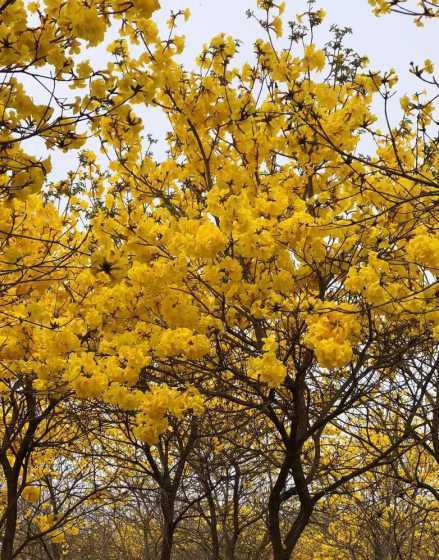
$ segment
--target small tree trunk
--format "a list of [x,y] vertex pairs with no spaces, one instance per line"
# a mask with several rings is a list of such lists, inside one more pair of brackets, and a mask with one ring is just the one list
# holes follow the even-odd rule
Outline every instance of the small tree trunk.
[[208,493],[207,499],[209,507],[209,512],[210,516],[209,525],[211,537],[211,543],[212,547],[211,560],[220,560],[220,548],[218,532],[217,518],[215,505],[214,500],[211,493]]
[[17,503],[18,500],[17,495],[17,481],[14,477],[7,480],[7,510],[1,552],[1,560],[12,560],[13,556],[13,550],[17,524],[17,510],[18,512]]
[[163,536],[162,546],[161,553],[161,560],[171,560],[172,551],[173,543],[173,534],[171,530],[165,529]]
[[51,553],[53,560],[61,560],[62,556],[62,546],[58,543],[51,543],[50,547]]
[[235,560],[235,546],[236,544],[233,540],[227,544],[225,552],[225,560]]
[[161,552],[160,560],[171,560],[174,535],[174,506],[175,494],[164,489],[163,488],[161,498],[161,506],[163,518],[163,534]]

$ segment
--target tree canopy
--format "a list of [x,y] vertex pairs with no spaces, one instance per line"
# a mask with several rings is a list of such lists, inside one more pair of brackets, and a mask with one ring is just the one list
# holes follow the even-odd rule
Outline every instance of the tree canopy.
[[[220,33],[201,49],[193,69],[181,63],[186,38],[179,34],[191,14],[184,6],[171,12],[166,0],[45,0],[41,2],[6,0],[0,6],[0,429],[0,560],[29,559],[255,560],[433,560],[439,556],[439,285],[439,241],[437,199],[439,189],[438,80],[432,60],[409,66],[423,91],[399,95],[395,70],[374,70],[365,55],[347,47],[350,30],[333,24],[329,40],[319,43],[317,30],[327,16],[315,0],[309,0],[295,21],[286,21],[284,3],[260,0],[248,12],[249,24],[260,28],[252,59],[238,64],[239,39]],[[439,1],[368,0],[373,14],[394,19],[410,17],[415,25],[438,25]],[[153,107],[169,124],[166,157],[157,157],[147,115]],[[159,9],[170,12],[166,33],[153,18]],[[70,169],[53,169],[58,153],[69,153]],[[399,98],[397,119],[389,115]]]

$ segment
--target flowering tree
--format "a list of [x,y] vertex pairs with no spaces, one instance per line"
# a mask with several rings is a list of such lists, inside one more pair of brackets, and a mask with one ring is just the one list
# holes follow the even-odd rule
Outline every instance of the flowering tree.
[[[0,11],[12,18],[26,38],[16,63],[5,55],[4,118],[6,131],[2,211],[2,288],[3,448],[0,459],[7,485],[2,560],[13,558],[19,499],[27,488],[27,467],[47,419],[86,400],[95,403],[97,420],[91,424],[97,443],[89,454],[107,458],[122,477],[158,491],[162,518],[162,559],[171,558],[177,526],[188,527],[186,513],[195,510],[207,520],[217,560],[222,549],[234,559],[241,532],[250,518],[264,536],[254,541],[262,555],[269,540],[274,560],[289,560],[314,517],[337,493],[352,501],[351,484],[398,475],[398,490],[412,496],[414,473],[418,491],[435,496],[435,481],[416,465],[415,456],[437,461],[437,372],[439,239],[437,235],[438,140],[435,136],[434,98],[402,96],[400,122],[392,126],[387,111],[398,77],[392,72],[372,72],[366,60],[343,46],[345,31],[334,26],[332,39],[320,49],[312,39],[325,14],[312,3],[283,36],[283,4],[259,0],[257,13],[248,12],[264,29],[255,46],[255,61],[238,66],[234,59],[239,43],[224,34],[214,37],[198,56],[197,69],[190,72],[173,60],[184,48],[184,39],[174,33],[179,20],[190,17],[186,9],[171,14],[169,37],[163,41],[151,16],[159,3],[157,1],[28,5],[8,1]],[[199,461],[213,432],[205,429],[206,418],[225,427],[217,442],[231,460],[221,473],[234,488],[234,525],[206,479],[214,471]],[[41,190],[50,163],[25,155],[24,142],[32,136],[62,150],[82,147],[78,169]],[[149,105],[161,110],[170,124],[167,159],[155,161],[138,114]],[[271,456],[260,468],[262,515],[253,519],[240,501],[241,475],[256,457]],[[79,49],[104,42],[106,29],[118,26],[119,37],[108,45],[110,61],[101,71],[78,59]],[[398,10],[421,19],[437,17],[436,2],[423,2],[413,11],[401,2],[372,2],[377,14]],[[28,73],[41,84],[53,83],[45,108],[35,104],[22,85]],[[223,515],[224,527],[233,526],[234,542],[220,548],[212,517]],[[412,69],[425,83],[437,85],[431,60]],[[53,92],[66,82],[80,94],[70,104]],[[385,128],[371,109],[376,97],[383,99]],[[239,437],[228,436],[234,418],[241,418]],[[196,479],[200,496],[184,491]],[[39,54],[44,41],[30,42],[35,33],[50,45]],[[364,154],[359,141],[365,140],[375,148]],[[26,23],[31,13],[37,30]]]

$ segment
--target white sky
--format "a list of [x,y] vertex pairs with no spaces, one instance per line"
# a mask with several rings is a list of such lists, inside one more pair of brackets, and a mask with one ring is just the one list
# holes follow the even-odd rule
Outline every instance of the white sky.
[[[323,8],[327,13],[325,24],[320,27],[316,37],[316,42],[325,43],[329,37],[329,28],[332,23],[353,28],[353,34],[349,40],[350,45],[360,53],[368,56],[373,66],[381,69],[395,67],[400,74],[405,72],[411,60],[422,62],[426,58],[439,59],[439,25],[437,21],[426,24],[424,28],[417,28],[410,17],[394,14],[378,18],[373,15],[367,0],[317,0],[315,8]],[[190,8],[192,15],[190,21],[180,27],[179,31],[187,35],[187,45],[183,61],[190,62],[199,51],[201,46],[212,36],[220,32],[225,32],[242,41],[241,60],[251,56],[253,42],[261,33],[255,21],[246,19],[246,10],[255,8],[255,0],[161,0],[162,8],[156,15],[156,20],[164,23],[170,10],[177,10],[184,7]],[[287,7],[285,18],[291,20],[296,14],[304,11],[307,3],[303,0],[286,0]]]
[[[341,27],[351,27],[353,32],[347,39],[346,44],[362,55],[368,56],[371,68],[375,70],[383,70],[395,68],[400,77],[398,88],[398,96],[425,88],[408,70],[410,61],[420,64],[427,58],[431,58],[439,72],[439,21],[428,22],[423,28],[417,28],[410,17],[395,14],[378,18],[373,15],[367,0],[316,0],[315,9],[323,8],[327,14],[324,24],[316,29],[315,42],[319,47],[330,39],[329,26],[334,23]],[[256,0],[161,0],[162,9],[153,16],[165,34],[167,30],[165,23],[171,10],[175,11],[188,7],[192,14],[190,20],[184,24],[182,17],[176,33],[186,35],[186,49],[180,60],[186,66],[193,66],[194,60],[204,43],[208,42],[211,37],[223,31],[242,42],[238,58],[239,63],[253,58],[253,41],[262,35],[262,31],[255,20],[247,18],[245,14],[247,9],[255,10]],[[165,118],[156,110],[148,110],[144,123],[145,134],[150,133],[161,141],[154,150],[158,157],[164,157],[166,147],[163,139],[167,128]],[[54,170],[52,176],[57,179],[63,177],[67,169],[75,166],[75,158],[70,151],[68,154],[53,153]],[[286,0],[287,7],[284,21],[294,19],[295,14],[305,11],[306,0]],[[399,102],[396,97],[393,101],[393,114],[398,118]],[[93,65],[93,53],[90,59]],[[100,56],[94,55],[98,61]]]
[[[315,34],[315,41],[318,46],[323,46],[331,37],[329,29],[334,22],[340,27],[352,27],[352,34],[347,36],[346,44],[360,54],[368,56],[372,70],[387,70],[394,67],[400,78],[397,89],[398,94],[389,106],[389,113],[398,119],[400,108],[398,97],[424,89],[425,85],[408,71],[410,62],[422,64],[426,58],[430,58],[439,70],[439,21],[429,22],[422,28],[417,28],[411,17],[394,14],[378,18],[373,15],[367,0],[317,0],[313,9],[323,8],[326,13],[325,23],[318,27]],[[167,28],[165,23],[171,10],[175,11],[188,7],[191,11],[191,18],[186,24],[181,21],[176,33],[186,35],[186,50],[179,58],[185,66],[192,66],[203,45],[214,35],[223,32],[241,41],[238,58],[239,63],[253,58],[253,44],[256,38],[263,36],[263,32],[255,20],[247,18],[246,11],[250,9],[256,12],[256,0],[161,0],[162,9],[154,17],[165,34]],[[159,111],[149,111],[148,122],[145,122],[145,129],[161,140],[167,123]],[[287,7],[284,16],[284,31],[289,32],[285,22],[295,19],[296,14],[306,11],[306,0],[286,0]],[[159,141],[154,151],[158,157],[164,157],[166,148],[164,141]],[[380,114],[379,99],[376,99],[376,111]]]

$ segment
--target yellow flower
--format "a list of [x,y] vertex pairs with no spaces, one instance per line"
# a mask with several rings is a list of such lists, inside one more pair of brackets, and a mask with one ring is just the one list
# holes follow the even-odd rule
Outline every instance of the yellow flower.
[[326,59],[325,54],[323,50],[317,50],[314,44],[305,46],[304,61],[304,65],[306,70],[316,70],[320,71],[324,69]]
[[24,499],[29,502],[37,502],[39,499],[41,492],[41,488],[36,486],[26,486],[23,490],[21,495],[23,499]]
[[285,378],[286,374],[286,368],[282,362],[276,357],[276,350],[277,346],[274,336],[270,336],[264,339],[263,352],[262,356],[251,358],[248,363],[248,375],[252,378],[267,384],[270,387],[277,387],[281,385]]
[[434,70],[434,65],[430,59],[426,59],[424,62],[424,70],[429,74],[433,74]]

